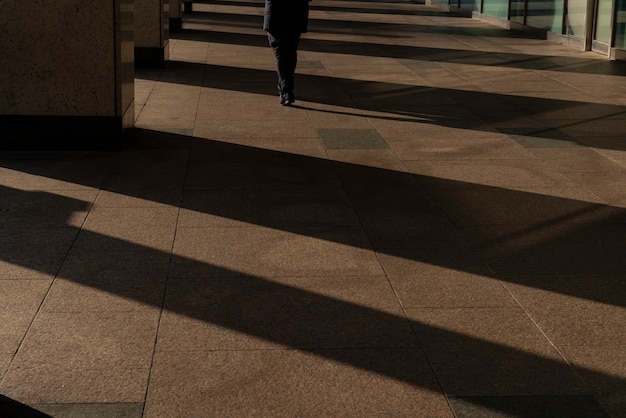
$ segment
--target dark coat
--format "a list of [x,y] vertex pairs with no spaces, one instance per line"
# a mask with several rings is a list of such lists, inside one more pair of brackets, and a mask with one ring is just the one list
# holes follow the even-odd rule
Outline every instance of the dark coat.
[[272,33],[303,33],[307,32],[309,8],[309,0],[265,0],[265,12],[263,26],[263,30]]

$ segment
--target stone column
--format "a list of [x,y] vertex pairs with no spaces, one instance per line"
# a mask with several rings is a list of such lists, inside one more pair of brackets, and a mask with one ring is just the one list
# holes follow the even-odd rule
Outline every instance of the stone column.
[[163,67],[165,63],[169,58],[169,0],[134,0],[134,16],[135,67]]
[[118,150],[123,148],[127,134],[134,125],[134,71],[133,0],[96,1],[74,0],[36,1],[4,0],[0,20],[0,41],[3,62],[0,68],[0,150]]
[[182,33],[183,15],[183,11],[182,0],[169,0],[169,27],[170,33]]

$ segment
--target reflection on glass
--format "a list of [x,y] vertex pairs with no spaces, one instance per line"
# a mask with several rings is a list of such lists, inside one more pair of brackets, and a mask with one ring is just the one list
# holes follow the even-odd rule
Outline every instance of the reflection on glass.
[[594,40],[605,43],[610,43],[610,30],[611,20],[612,0],[598,0],[596,19],[595,33]]
[[626,49],[626,0],[619,0],[617,3],[617,11],[615,23],[615,42],[614,47],[620,49]]
[[468,10],[480,12],[481,0],[461,0],[460,3],[460,7],[465,10]]
[[568,2],[566,20],[566,34],[573,37],[583,39],[586,37],[586,20],[587,0],[569,0]]
[[524,24],[525,6],[525,0],[511,0],[510,9],[511,7],[510,14],[510,20],[520,24]]
[[486,15],[506,20],[508,17],[508,0],[484,0],[483,7],[483,13]]
[[541,29],[552,32],[562,34],[562,28],[563,6],[563,0],[528,0],[528,8],[527,25],[531,27]]

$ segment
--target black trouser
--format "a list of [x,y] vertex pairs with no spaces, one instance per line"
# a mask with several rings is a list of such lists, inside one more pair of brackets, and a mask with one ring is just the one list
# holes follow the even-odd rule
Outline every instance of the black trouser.
[[280,95],[293,92],[294,88],[294,75],[297,63],[297,51],[301,35],[300,33],[268,33],[269,42],[274,54],[278,78],[278,90]]

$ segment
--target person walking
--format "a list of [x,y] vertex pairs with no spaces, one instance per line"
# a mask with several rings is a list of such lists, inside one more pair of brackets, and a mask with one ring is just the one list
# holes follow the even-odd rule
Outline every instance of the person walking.
[[297,62],[297,52],[302,32],[307,32],[310,0],[265,0],[265,10],[263,28],[268,34],[268,39],[274,55],[278,78],[278,90],[281,105],[287,106],[295,103],[294,86],[294,78]]

